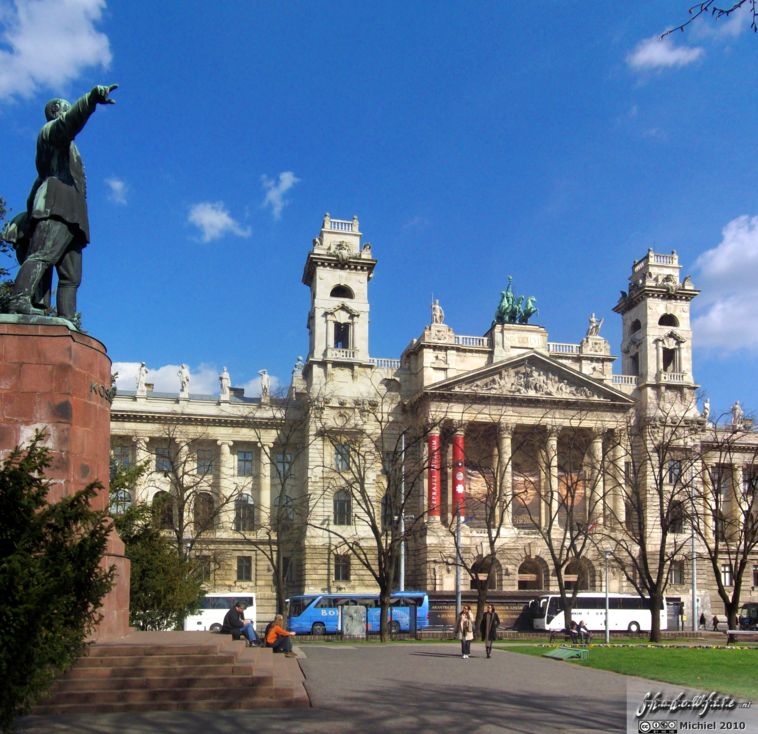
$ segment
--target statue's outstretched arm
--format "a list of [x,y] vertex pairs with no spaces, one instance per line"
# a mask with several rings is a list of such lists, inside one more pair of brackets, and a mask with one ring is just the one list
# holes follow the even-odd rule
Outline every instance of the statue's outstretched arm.
[[49,136],[52,143],[59,144],[72,141],[84,127],[96,108],[97,104],[116,104],[114,100],[108,95],[118,87],[118,84],[94,86],[92,90],[81,97],[63,114],[49,125]]

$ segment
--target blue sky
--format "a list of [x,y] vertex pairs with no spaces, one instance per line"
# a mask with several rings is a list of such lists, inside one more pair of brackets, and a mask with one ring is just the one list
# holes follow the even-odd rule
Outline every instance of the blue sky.
[[626,285],[631,263],[649,249],[676,251],[702,293],[695,302],[695,377],[710,397],[714,414],[739,398],[749,411],[758,407],[753,383],[758,365],[758,40],[745,17],[699,23],[660,42],[657,34],[685,19],[688,2],[642,3],[381,2],[246,2],[58,0],[0,0],[0,124],[3,140],[0,192],[14,211],[22,209],[34,175],[34,145],[46,100],[53,96],[77,97],[97,83],[117,82],[116,106],[100,107],[78,140],[87,168],[92,236],[79,301],[87,331],[105,343],[127,389],[133,388],[136,365],[145,360],[157,389],[178,390],[177,365],[184,362],[192,369],[191,392],[216,392],[221,368],[254,395],[260,368],[286,384],[296,357],[307,352],[308,289],[300,283],[304,262],[325,211],[345,220],[357,214],[378,263],[370,288],[372,357],[397,357],[428,321],[431,296],[441,299],[447,322],[460,334],[481,335],[488,327],[509,273],[518,292],[537,296],[537,322],[546,327],[552,341],[579,342],[591,311],[606,319],[602,331],[619,355],[620,318],[610,310]]

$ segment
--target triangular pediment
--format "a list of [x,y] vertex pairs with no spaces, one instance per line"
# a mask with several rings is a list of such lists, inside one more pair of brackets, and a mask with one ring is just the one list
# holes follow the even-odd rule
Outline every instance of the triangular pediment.
[[632,405],[634,401],[626,395],[538,352],[524,354],[433,384],[426,389],[426,393],[459,393],[463,395],[481,395],[523,398],[622,403]]

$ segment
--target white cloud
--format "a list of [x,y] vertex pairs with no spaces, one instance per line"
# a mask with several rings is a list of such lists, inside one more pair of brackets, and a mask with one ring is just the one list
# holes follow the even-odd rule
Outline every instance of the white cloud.
[[698,60],[704,53],[703,48],[699,47],[676,46],[670,36],[662,38],[654,36],[640,42],[632,53],[627,56],[627,62],[634,70],[651,70],[665,68],[686,66]]
[[261,176],[261,182],[266,194],[262,205],[263,207],[270,206],[274,219],[280,219],[282,210],[287,203],[284,198],[284,194],[300,181],[292,171],[284,171],[279,174],[278,183],[271,179],[265,175]]
[[123,180],[115,177],[110,178],[106,179],[106,183],[109,189],[109,194],[108,198],[113,202],[120,205],[127,205],[127,185]]
[[231,217],[223,202],[201,202],[191,206],[188,218],[189,222],[197,227],[202,232],[202,242],[210,242],[229,234],[245,238],[251,236],[251,230],[242,226]]
[[16,97],[32,97],[41,89],[49,89],[60,95],[67,85],[90,67],[108,68],[112,57],[107,36],[96,30],[95,25],[101,20],[107,0],[18,0],[10,6],[3,0],[0,6],[0,100]]
[[696,285],[702,289],[701,297],[695,303],[697,314],[693,321],[693,329],[697,335],[697,345],[725,352],[733,352],[743,349],[758,353],[758,291],[754,285],[758,280],[758,216],[743,215],[729,222],[723,229],[721,243],[702,254],[694,264],[698,272]]

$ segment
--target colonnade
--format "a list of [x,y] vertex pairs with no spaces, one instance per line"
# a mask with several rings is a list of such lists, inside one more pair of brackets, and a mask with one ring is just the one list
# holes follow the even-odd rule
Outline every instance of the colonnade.
[[[491,470],[497,486],[493,490],[512,503],[512,509],[504,515],[503,529],[515,527],[513,519],[514,464],[513,445],[514,433],[519,429],[542,430],[544,441],[537,449],[535,460],[539,474],[534,488],[539,498],[538,510],[533,518],[535,524],[545,527],[550,520],[558,517],[560,501],[559,438],[562,431],[578,430],[571,426],[532,424],[520,424],[501,422],[496,424],[497,443],[493,450]],[[466,516],[465,496],[468,489],[466,485],[466,424],[460,424],[446,430],[431,430],[427,437],[427,459],[425,511],[430,522],[440,522],[447,513],[449,522],[459,513],[462,518]],[[584,487],[587,491],[585,520],[588,524],[608,522],[610,517],[624,519],[624,495],[622,488],[624,477],[624,447],[609,430],[602,428],[592,428],[583,463],[589,469],[584,474]],[[604,439],[608,436],[607,456],[604,452]],[[441,495],[447,489],[447,497]]]

